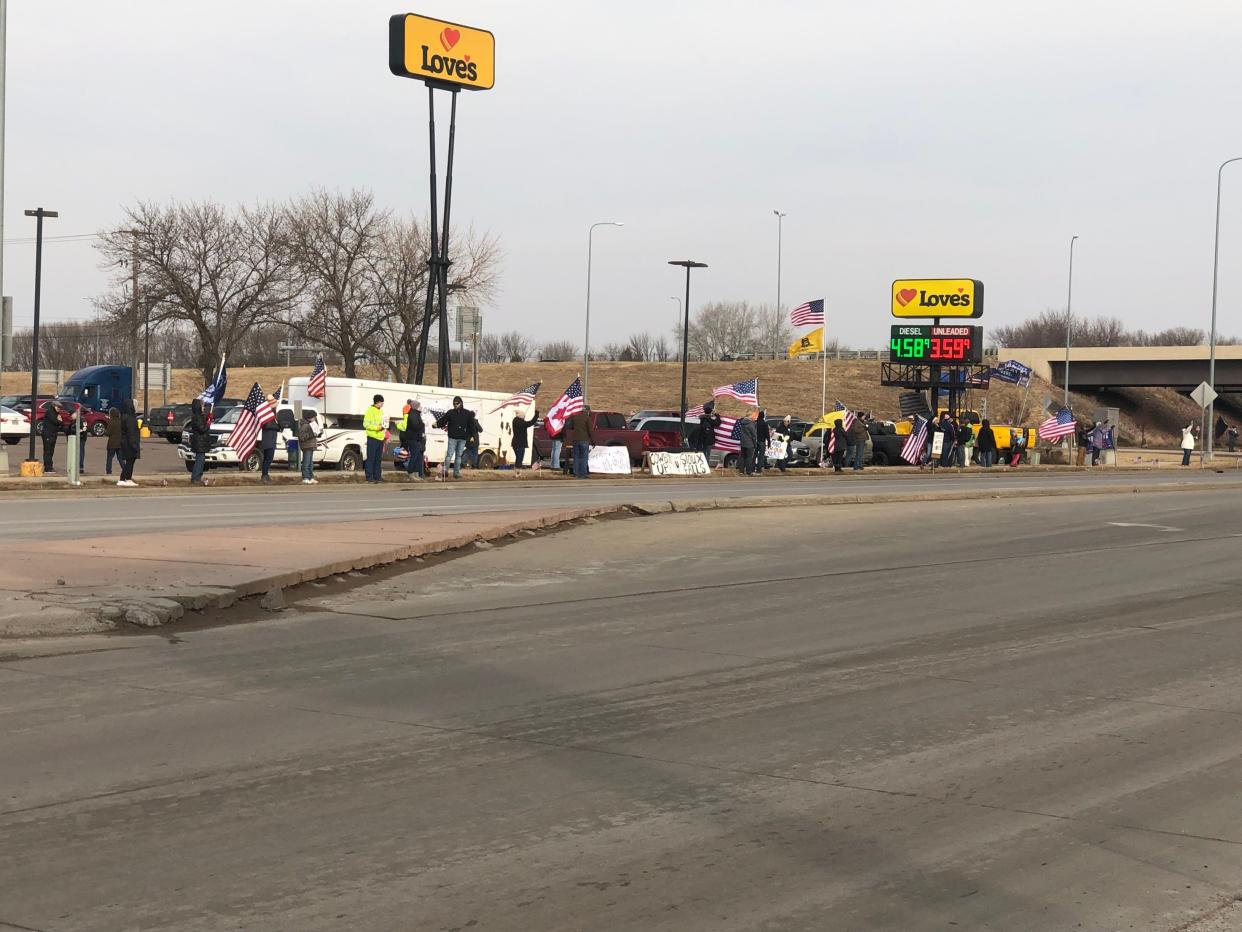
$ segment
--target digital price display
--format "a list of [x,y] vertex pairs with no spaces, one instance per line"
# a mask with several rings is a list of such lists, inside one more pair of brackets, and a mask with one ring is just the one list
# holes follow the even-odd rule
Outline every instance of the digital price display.
[[982,361],[983,341],[982,327],[972,326],[893,325],[891,329],[890,358],[893,362],[917,364],[977,364]]

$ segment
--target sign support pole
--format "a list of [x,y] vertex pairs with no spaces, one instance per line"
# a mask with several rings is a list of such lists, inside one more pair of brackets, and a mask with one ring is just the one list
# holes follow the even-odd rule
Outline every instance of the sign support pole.
[[436,150],[434,104],[434,87],[428,82],[429,124],[430,216],[427,294],[424,315],[419,336],[415,374],[415,383],[423,384],[432,313],[435,307],[435,294],[438,281],[438,187],[436,169]]
[[451,346],[447,316],[447,299],[449,288],[449,267],[452,263],[449,255],[450,223],[456,119],[458,92],[457,88],[449,88],[451,97],[449,139],[447,154],[443,231],[440,241],[439,273],[440,281],[439,306],[439,373],[438,384],[442,387],[452,387]]
[[827,351],[826,330],[821,336],[821,353],[823,358],[822,369],[821,406],[822,407],[821,418],[826,415],[826,383],[827,361]]

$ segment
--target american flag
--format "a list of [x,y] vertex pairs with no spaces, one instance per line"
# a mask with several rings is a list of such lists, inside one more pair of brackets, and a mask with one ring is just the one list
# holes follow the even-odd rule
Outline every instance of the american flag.
[[714,444],[714,448],[728,452],[740,452],[741,448],[740,441],[740,419],[722,416],[720,425],[716,429]]
[[1071,410],[1063,406],[1056,414],[1049,417],[1039,425],[1037,433],[1040,439],[1048,441],[1055,441],[1074,433],[1076,429],[1076,423]]
[[222,360],[220,368],[215,379],[197,398],[206,406],[214,406],[223,398],[227,384],[227,370]]
[[824,299],[817,299],[802,304],[792,309],[790,313],[791,324],[796,327],[809,326],[825,326]]
[[565,422],[569,417],[583,409],[584,405],[582,394],[581,377],[575,379],[560,397],[545,414],[545,425],[552,434],[558,434],[563,430]]
[[507,407],[530,404],[534,403],[535,397],[541,385],[541,381],[537,381],[515,393],[500,403],[491,413],[493,413]]
[[226,445],[236,452],[239,462],[244,461],[254,449],[261,429],[264,424],[275,420],[275,412],[256,381],[243,404],[237,423],[230,433]]
[[309,397],[324,398],[326,394],[326,369],[322,354],[320,354],[317,360],[309,380],[307,390]]
[[705,413],[705,404],[701,404],[686,410],[685,415],[687,419],[702,417]]
[[856,420],[855,414],[842,402],[838,400],[835,404],[836,410],[844,412],[842,419],[843,423],[843,428],[848,431],[852,427]]
[[715,388],[712,393],[713,397],[731,397],[743,403],[758,407],[757,394],[757,377],[740,382]]
[[901,458],[910,464],[916,464],[920,461],[922,452],[927,440],[928,430],[928,419],[915,415],[913,427],[909,436],[901,449]]

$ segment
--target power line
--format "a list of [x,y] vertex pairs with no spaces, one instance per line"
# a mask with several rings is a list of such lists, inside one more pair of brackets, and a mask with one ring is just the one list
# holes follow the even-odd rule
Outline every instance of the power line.
[[[43,242],[81,242],[99,238],[104,234],[96,233],[89,234],[76,234],[49,236],[43,236]],[[4,240],[4,246],[17,245],[33,245],[36,241],[36,237],[23,237]]]

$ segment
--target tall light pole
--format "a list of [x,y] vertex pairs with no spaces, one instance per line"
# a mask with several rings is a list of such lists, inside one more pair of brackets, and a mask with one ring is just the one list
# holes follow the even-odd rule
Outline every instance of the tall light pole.
[[603,226],[613,226],[620,227],[624,225],[621,221],[600,221],[592,224],[589,229],[588,240],[588,261],[586,299],[586,313],[584,349],[583,384],[583,401],[585,405],[589,400],[589,351],[591,275],[593,244],[593,233],[596,227]]
[[38,398],[39,352],[41,283],[41,262],[44,218],[58,218],[58,212],[46,210],[40,207],[34,210],[24,210],[25,215],[37,218],[36,235],[36,252],[34,290],[32,351],[32,370],[31,374],[32,388],[31,417],[29,439],[29,461],[35,461],[35,433],[39,412]]
[[707,264],[693,260],[670,260],[668,264],[686,268],[686,287],[684,307],[683,330],[681,397],[679,416],[680,423],[679,434],[680,444],[685,444],[685,415],[687,404],[688,348],[688,328],[690,305],[690,277],[691,269],[698,268],[708,268]]
[[[1215,385],[1216,335],[1219,250],[1220,213],[1223,168],[1233,162],[1242,161],[1242,157],[1236,157],[1225,160],[1218,168],[1218,176],[1215,221],[1214,254],[1209,349],[1210,354],[1208,384],[1214,389]],[[1207,419],[1203,440],[1204,460],[1210,459],[1213,455],[1214,437],[1213,417],[1214,413],[1214,401],[1208,404]]]
[[787,214],[774,209],[773,212],[778,220],[777,294],[776,303],[776,316],[778,320],[782,313],[782,238],[783,219]]
[[1072,329],[1072,292],[1073,270],[1073,258],[1074,244],[1079,236],[1073,235],[1070,241],[1068,287],[1067,295],[1066,348],[1064,368],[1064,399],[1063,406],[1069,408],[1069,386],[1070,352]]

